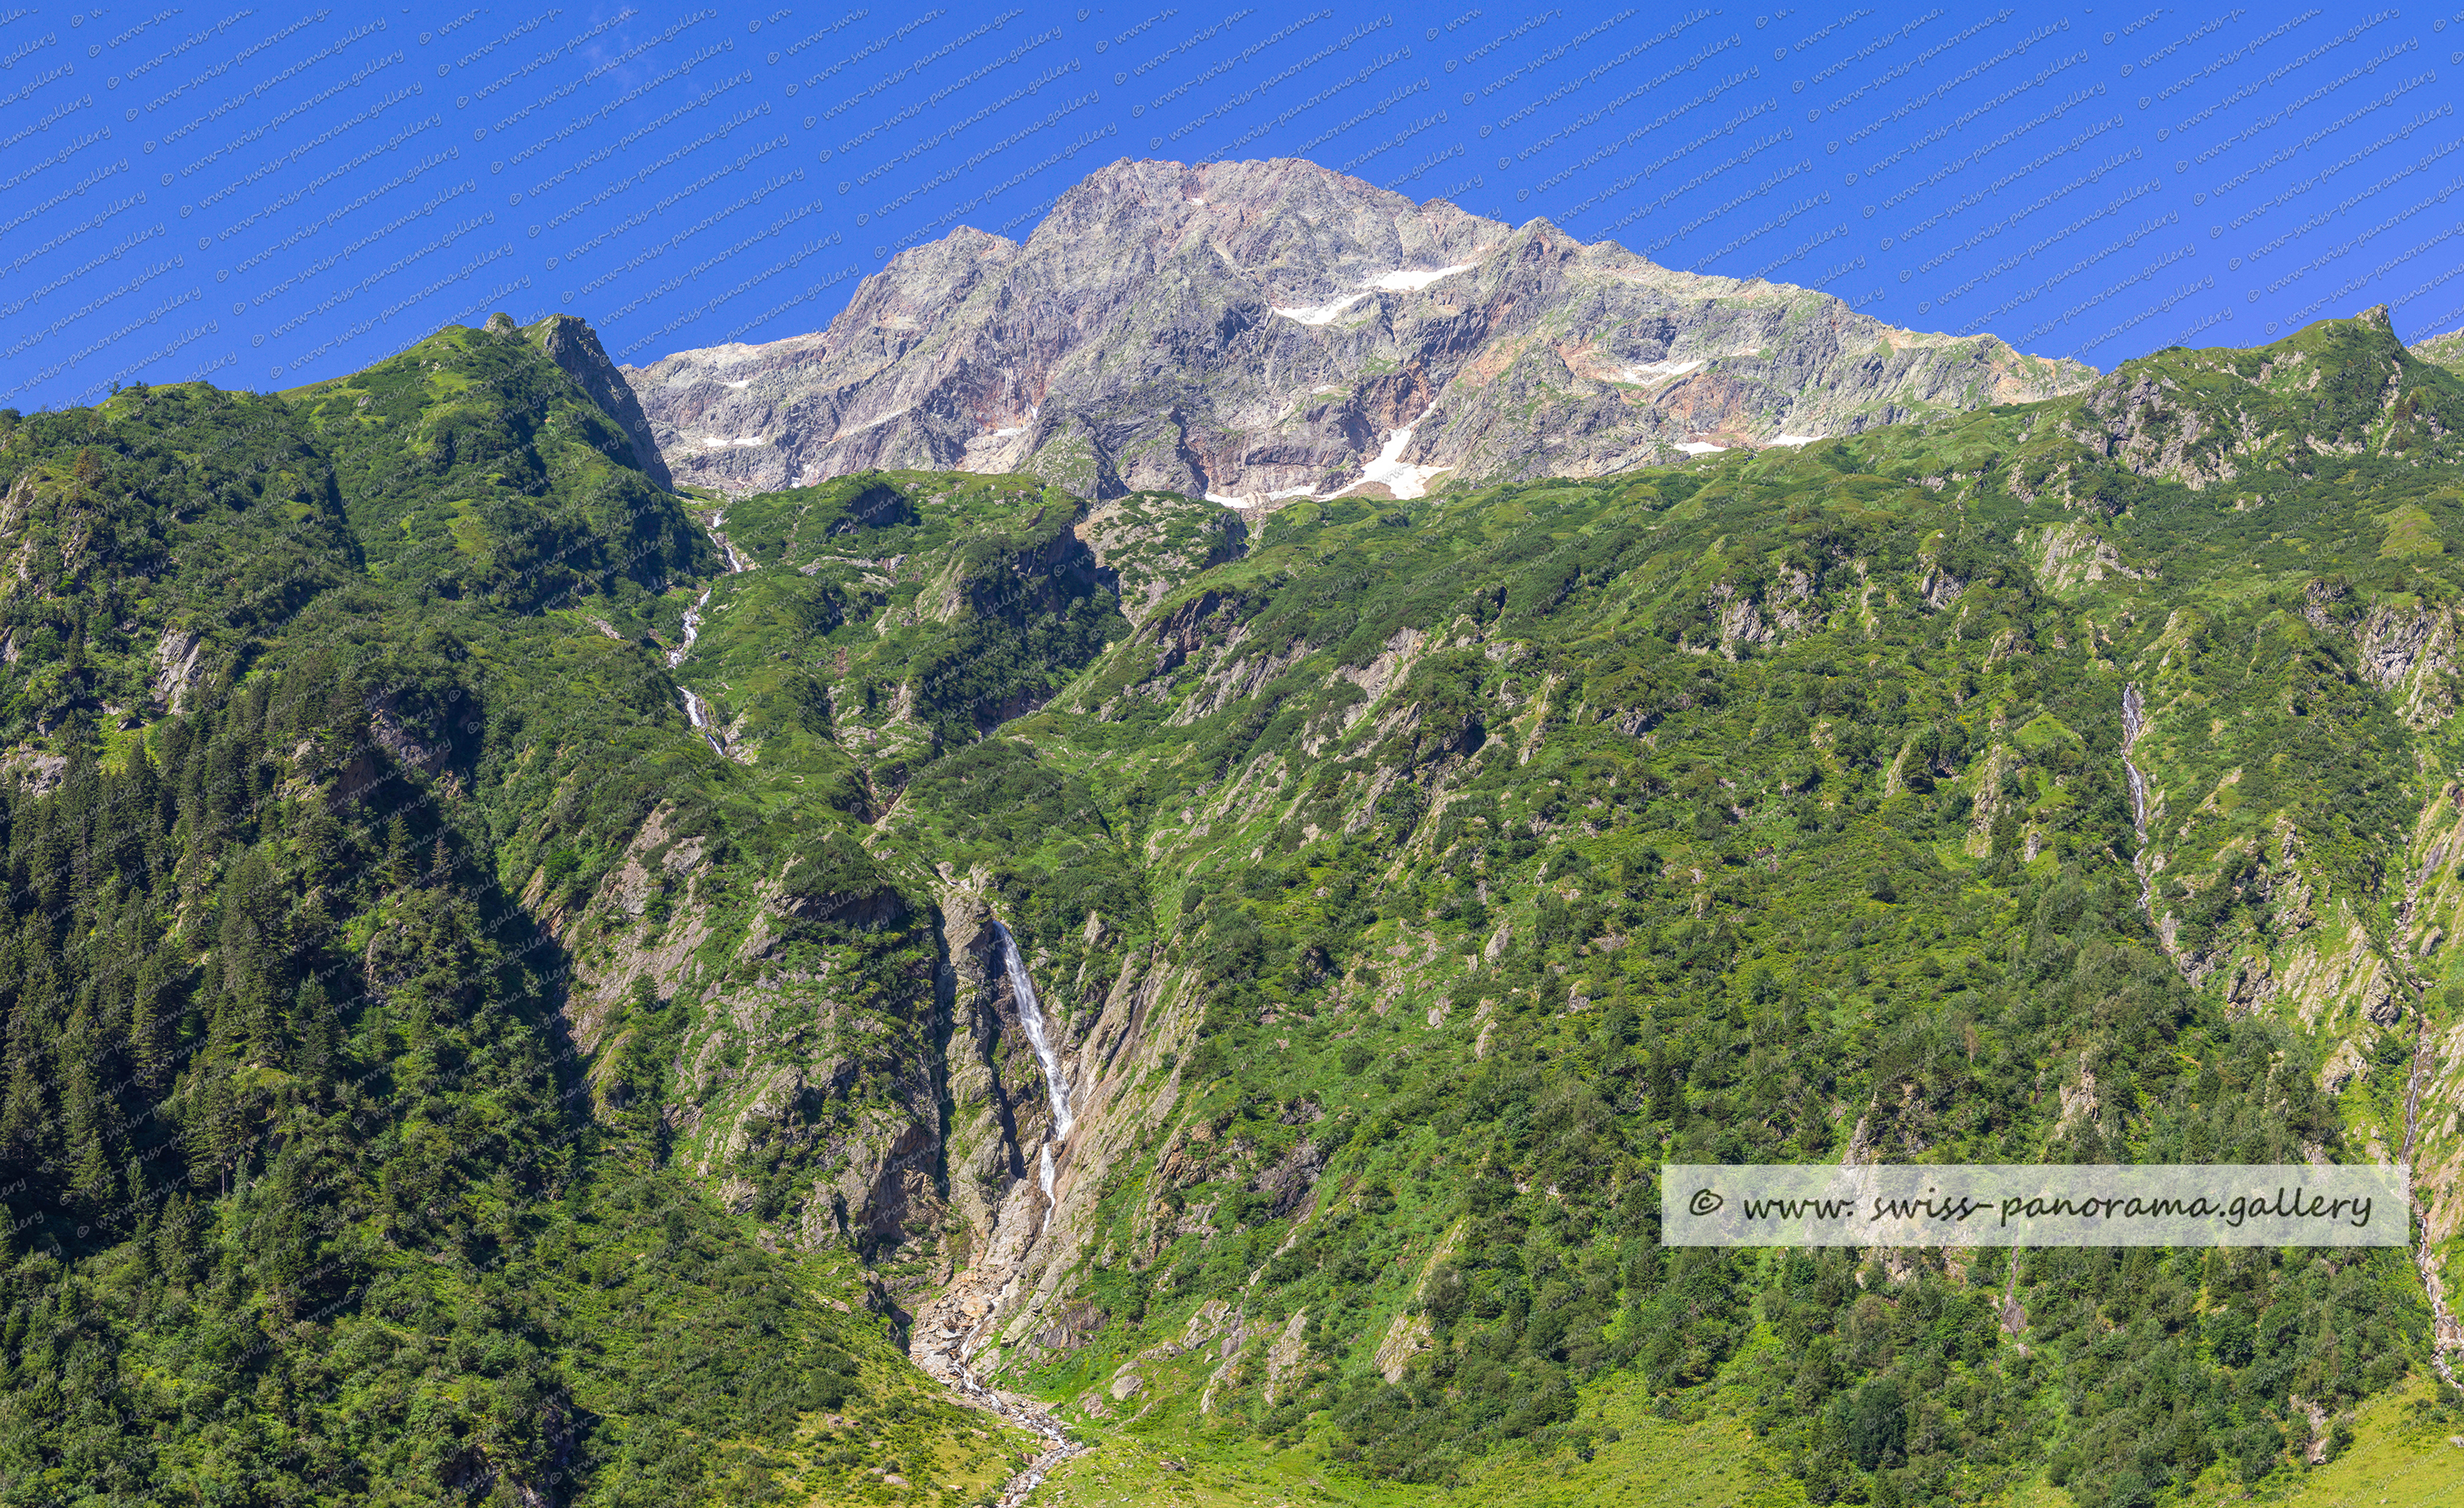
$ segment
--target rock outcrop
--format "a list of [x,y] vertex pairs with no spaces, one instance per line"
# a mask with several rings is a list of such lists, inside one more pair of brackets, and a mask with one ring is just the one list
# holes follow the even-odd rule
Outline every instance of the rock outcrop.
[[552,315],[532,329],[543,352],[582,387],[588,397],[631,438],[634,456],[643,470],[661,486],[672,489],[676,482],[661,453],[649,421],[634,392],[587,322],[570,316]]
[[1819,291],[1666,270],[1608,242],[1588,245],[1540,218],[1513,228],[1438,201],[1420,204],[1301,160],[1200,164],[1122,160],[1067,191],[1023,245],[970,229],[891,257],[824,333],[676,353],[642,368],[625,368],[674,478],[744,494],[884,467],[1028,472],[1099,499],[1156,488],[1262,508],[1309,494],[1414,498],[1442,481],[1594,475],[1720,448],[1793,445],[1940,412],[2054,396],[2086,387],[2098,374],[2078,362],[2025,357],[1992,336],[1964,339],[1896,329]]

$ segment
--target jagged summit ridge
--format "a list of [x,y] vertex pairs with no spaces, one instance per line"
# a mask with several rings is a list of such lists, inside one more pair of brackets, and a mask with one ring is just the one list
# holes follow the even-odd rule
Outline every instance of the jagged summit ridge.
[[891,258],[825,331],[771,342],[682,352],[626,372],[674,477],[742,493],[885,467],[1029,472],[1097,496],[1165,488],[1250,506],[1347,491],[1408,497],[1447,480],[1604,473],[1707,448],[1793,444],[1943,411],[2074,392],[2098,376],[2082,363],[2025,357],[1991,336],[1965,339],[1896,329],[1819,291],[1663,269],[1611,243],[1585,244],[1542,218],[1513,228],[1437,200],[1422,204],[1301,160],[1201,164],[1121,160],[1069,189],[1024,244],[968,229]]

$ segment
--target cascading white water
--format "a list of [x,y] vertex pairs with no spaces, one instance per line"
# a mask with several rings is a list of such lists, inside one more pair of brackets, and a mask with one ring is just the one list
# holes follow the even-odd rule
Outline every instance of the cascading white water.
[[[969,1360],[976,1347],[997,1334],[1004,1303],[1017,1283],[1013,1275],[1004,1288],[996,1277],[990,1308],[957,1305],[954,1289],[921,1315],[910,1341],[911,1355],[924,1369],[953,1388],[965,1401],[1043,1436],[1046,1447],[1007,1481],[996,1501],[1002,1508],[1021,1508],[1063,1460],[1083,1451],[1050,1410],[1030,1396],[995,1389],[977,1375]],[[1050,1126],[1037,1154],[1039,1185],[1045,1198],[1041,1217],[1049,1220],[1055,1204],[1055,1147],[1068,1136],[1074,1123],[1061,1061],[1015,936],[996,918],[992,923],[1001,944],[1002,967],[1016,1001],[1020,1020],[1045,1076],[1051,1113]],[[1017,1262],[1023,1254],[1020,1241],[996,1237],[991,1251],[982,1255],[996,1265]],[[1026,1240],[1034,1240],[1037,1228],[1030,1228]]]
[[726,513],[722,510],[714,514],[709,528],[714,540],[719,545],[731,575],[750,569],[753,562],[740,555],[722,532]]
[[1044,1156],[1041,1178],[1048,1194],[1052,1184],[1049,1142],[1067,1140],[1073,1124],[1059,1057],[1050,1040],[1037,996],[1015,940],[1006,926],[995,918],[993,925],[1002,943],[1004,970],[1018,1003],[1022,1023],[1045,1075],[1053,1123]]
[[[666,663],[671,669],[678,668],[693,647],[701,622],[701,612],[715,590],[715,583],[704,590],[683,616],[683,642],[667,655]],[[706,703],[693,691],[679,688],[680,699],[691,725],[702,733],[714,751],[725,758],[727,750],[712,731]],[[731,575],[750,568],[750,562],[741,558],[720,531],[725,515],[723,510],[713,514],[708,530],[721,550]]]
[[2145,726],[2144,701],[2136,685],[2125,686],[2122,706],[2123,732],[2122,751],[2133,806],[2134,830],[2138,843],[2131,863],[2139,881],[2143,908],[2152,927],[2160,927],[2153,906],[2152,886],[2147,856],[2148,810],[2147,783],[2145,775],[2130,758],[2132,750]]
[[2131,793],[2136,846],[2131,864],[2138,879],[2143,909],[2161,950],[2188,978],[2189,970],[2154,905],[2149,833],[2151,800],[2147,778],[2130,755],[2145,726],[2145,703],[2138,687],[2125,686],[2122,706],[2123,735],[2122,750],[2127,781]]
[[691,651],[697,637],[702,606],[706,605],[715,586],[705,588],[692,608],[687,610],[683,619],[683,642],[679,646],[670,651],[667,657],[667,664],[671,669],[677,667]]

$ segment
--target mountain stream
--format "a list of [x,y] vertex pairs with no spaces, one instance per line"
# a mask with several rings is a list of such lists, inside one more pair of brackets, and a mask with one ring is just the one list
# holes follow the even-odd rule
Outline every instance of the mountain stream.
[[[987,1387],[970,1366],[969,1343],[991,1328],[998,1305],[972,1322],[937,1322],[929,1312],[919,1318],[909,1351],[917,1364],[969,1404],[1043,1437],[1044,1449],[1004,1485],[997,1500],[1001,1508],[1017,1508],[1040,1486],[1056,1464],[1085,1449],[1070,1438],[1061,1422],[1038,1399]],[[1060,1059],[1018,944],[1006,926],[996,919],[992,923],[1001,942],[1003,970],[1016,1000],[1020,1020],[1045,1077],[1051,1120],[1039,1152],[1039,1182],[1048,1213],[1054,1197],[1054,1146],[1067,1138],[1075,1123]]]
[[[683,616],[683,642],[667,655],[667,666],[671,669],[679,667],[692,649],[698,635],[702,612],[715,589],[715,582],[701,593],[693,605]],[[715,752],[726,758],[727,751],[713,730],[708,704],[694,691],[679,687],[680,699],[691,725],[703,735]],[[713,514],[708,530],[725,558],[729,575],[747,569],[751,562],[741,557],[721,532],[725,515],[723,509]]]
[[2145,776],[2129,756],[2145,725],[2144,699],[2135,684],[2124,688],[2122,705],[2123,731],[2122,753],[2132,803],[2134,829],[2137,841],[2131,864],[2138,878],[2143,911],[2161,939],[2162,933],[2154,908],[2147,850],[2149,804]]

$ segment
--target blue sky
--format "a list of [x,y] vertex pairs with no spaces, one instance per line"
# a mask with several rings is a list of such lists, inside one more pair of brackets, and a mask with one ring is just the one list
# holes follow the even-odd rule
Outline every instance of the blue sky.
[[591,319],[619,360],[820,330],[886,257],[966,225],[1023,240],[1057,195],[1110,160],[1304,157],[1419,200],[1440,197],[1513,225],[1542,215],[1584,240],[1611,239],[1669,267],[1818,286],[1896,325],[2002,336],[2023,350],[2111,364],[2167,344],[2256,344],[2307,321],[2388,302],[2407,339],[2464,324],[2464,11],[2319,7],[1456,6],[1403,11],[1279,4],[687,7],[675,4],[333,8],[235,3],[66,9],[0,3],[0,406],[60,407],[137,378],[275,389],[359,369],[449,323],[562,311]]

